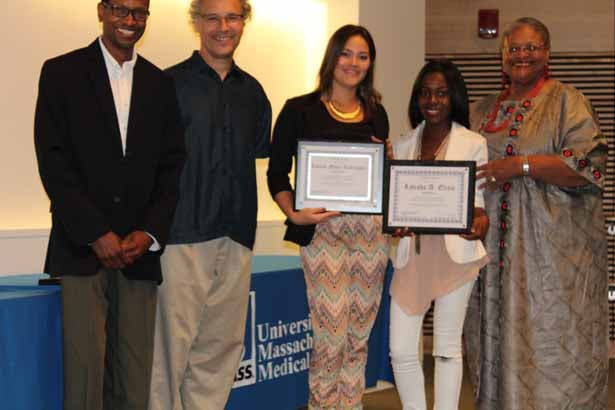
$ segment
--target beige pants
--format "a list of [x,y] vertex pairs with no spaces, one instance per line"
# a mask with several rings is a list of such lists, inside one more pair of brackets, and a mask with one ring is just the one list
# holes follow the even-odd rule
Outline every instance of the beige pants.
[[150,281],[127,280],[120,271],[102,269],[94,276],[62,276],[62,295],[64,350],[64,410],[147,410],[153,349],[157,283]]
[[242,351],[250,281],[252,251],[226,237],[199,243],[175,245],[168,245],[162,257],[164,281],[160,287],[156,323],[155,350],[152,376],[150,410],[223,410],[228,398]]

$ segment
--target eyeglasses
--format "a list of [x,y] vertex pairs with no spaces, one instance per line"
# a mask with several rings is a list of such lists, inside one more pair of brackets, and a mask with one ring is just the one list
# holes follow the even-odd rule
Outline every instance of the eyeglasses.
[[201,14],[200,16],[206,24],[214,26],[220,26],[223,20],[227,25],[232,26],[237,25],[244,21],[244,14],[239,14],[231,13],[223,16],[215,14]]
[[120,18],[124,18],[131,14],[135,21],[143,22],[146,21],[150,14],[149,10],[141,8],[130,9],[124,6],[111,4],[107,1],[102,1],[101,3],[105,8],[110,9],[113,16]]
[[527,45],[523,45],[517,46],[516,45],[508,47],[508,52],[511,54],[517,54],[523,52],[529,53],[531,54],[548,48],[543,45],[539,46],[532,44],[525,44]]

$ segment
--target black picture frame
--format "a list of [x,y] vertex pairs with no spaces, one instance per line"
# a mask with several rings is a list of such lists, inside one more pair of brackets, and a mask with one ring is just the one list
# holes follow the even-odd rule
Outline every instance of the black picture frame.
[[[413,160],[390,160],[385,164],[383,190],[383,232],[392,233],[401,228],[407,228],[412,232],[424,234],[465,234],[470,233],[473,221],[476,177],[476,161],[445,161],[435,160],[431,161]],[[402,224],[398,223],[401,218],[391,215],[391,206],[395,207],[400,205],[391,202],[400,200],[391,196],[396,193],[392,192],[392,171],[395,175],[400,172],[407,171],[427,178],[425,184],[432,184],[431,177],[437,179],[438,173],[445,174],[447,170],[454,170],[460,174],[462,185],[458,193],[460,197],[459,204],[454,206],[463,206],[458,215],[464,224],[457,220],[449,224],[446,217],[433,215],[434,223],[430,225],[430,222],[413,222],[413,218],[402,218],[410,222]],[[416,185],[417,192],[430,194],[429,189],[421,190],[420,186]],[[437,207],[433,207],[433,212],[438,212]],[[393,189],[402,189],[398,186],[394,186]],[[400,184],[396,179],[393,184]],[[414,184],[410,187],[414,189]]]

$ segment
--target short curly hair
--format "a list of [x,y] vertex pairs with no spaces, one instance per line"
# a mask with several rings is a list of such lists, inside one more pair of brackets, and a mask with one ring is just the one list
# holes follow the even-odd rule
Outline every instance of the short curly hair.
[[[201,5],[203,0],[191,0],[189,10],[189,14],[192,25],[195,26],[196,21],[201,17]],[[249,0],[239,0],[241,5],[242,11],[243,20],[247,21],[251,18],[252,14],[252,7]]]
[[539,20],[535,18],[531,17],[523,17],[516,20],[507,28],[503,34],[500,45],[501,50],[503,54],[508,46],[509,39],[512,34],[512,32],[521,27],[525,26],[529,26],[541,36],[544,44],[542,45],[547,49],[551,49],[550,33],[547,27]]

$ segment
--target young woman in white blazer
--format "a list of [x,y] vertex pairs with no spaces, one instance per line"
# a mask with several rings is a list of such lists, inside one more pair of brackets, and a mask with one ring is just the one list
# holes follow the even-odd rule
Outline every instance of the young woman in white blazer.
[[[461,338],[467,303],[480,268],[486,264],[488,257],[481,241],[486,234],[489,224],[484,208],[483,195],[477,184],[475,195],[475,209],[471,233],[466,235],[417,235],[405,229],[396,231],[396,236],[401,236],[394,262],[395,271],[391,287],[390,353],[398,391],[405,410],[426,409],[423,373],[419,356],[419,345],[424,315],[434,301],[434,333],[433,354],[435,361],[435,392],[434,410],[457,410],[462,378],[462,359]],[[487,162],[487,144],[482,136],[469,130],[469,112],[466,86],[458,69],[449,60],[429,61],[420,72],[413,86],[408,113],[413,130],[392,144],[394,159],[449,160],[475,161],[477,166]]]

